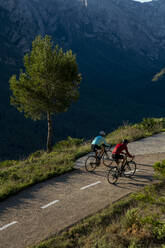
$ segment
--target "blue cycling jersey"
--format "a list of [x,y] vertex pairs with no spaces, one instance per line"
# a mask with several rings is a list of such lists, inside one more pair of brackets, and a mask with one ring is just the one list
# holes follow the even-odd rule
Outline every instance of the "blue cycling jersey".
[[102,136],[99,136],[95,137],[91,144],[94,145],[96,145],[101,146],[102,144],[106,144],[104,145],[109,146],[106,141]]

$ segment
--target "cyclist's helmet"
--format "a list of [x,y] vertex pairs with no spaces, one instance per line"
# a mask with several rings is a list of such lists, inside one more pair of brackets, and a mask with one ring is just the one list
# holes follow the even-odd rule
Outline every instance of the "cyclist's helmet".
[[101,136],[105,136],[106,134],[104,131],[100,131],[99,133]]
[[126,139],[124,139],[123,142],[124,144],[128,144],[130,142]]

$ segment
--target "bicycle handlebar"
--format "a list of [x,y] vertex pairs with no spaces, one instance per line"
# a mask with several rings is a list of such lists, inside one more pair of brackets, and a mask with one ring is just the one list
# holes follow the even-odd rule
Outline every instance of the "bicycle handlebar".
[[105,145],[106,151],[111,151],[112,145],[108,146]]
[[131,158],[125,153],[121,153],[123,154],[128,158],[130,158],[130,161],[134,161],[132,160],[136,157],[135,156],[134,154]]

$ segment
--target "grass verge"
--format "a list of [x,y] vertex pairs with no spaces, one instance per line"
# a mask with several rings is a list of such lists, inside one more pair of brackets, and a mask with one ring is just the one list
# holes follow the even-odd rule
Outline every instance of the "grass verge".
[[14,194],[27,187],[43,181],[49,178],[60,175],[73,170],[75,160],[79,157],[85,154],[89,151],[90,144],[82,145],[82,140],[77,139],[73,139],[69,137],[68,140],[59,142],[53,149],[53,151],[49,154],[43,151],[38,151],[32,154],[24,160],[19,161],[7,160],[0,163],[0,200],[5,198],[12,194]]

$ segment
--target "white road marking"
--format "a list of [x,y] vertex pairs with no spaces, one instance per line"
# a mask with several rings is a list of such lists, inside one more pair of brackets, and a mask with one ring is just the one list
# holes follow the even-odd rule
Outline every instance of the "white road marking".
[[[133,171],[134,170],[127,172],[124,173],[127,174],[131,174]],[[136,173],[137,171],[141,171],[137,169],[135,172]]]
[[0,230],[1,231],[13,225],[19,223],[16,221],[14,221],[1,227]]
[[59,200],[55,200],[55,201],[50,202],[47,204],[41,207],[42,209],[47,208],[56,203],[60,201]]
[[83,190],[90,187],[94,186],[102,182],[100,181],[95,182],[97,183],[93,183],[89,185],[85,186],[79,189]]

